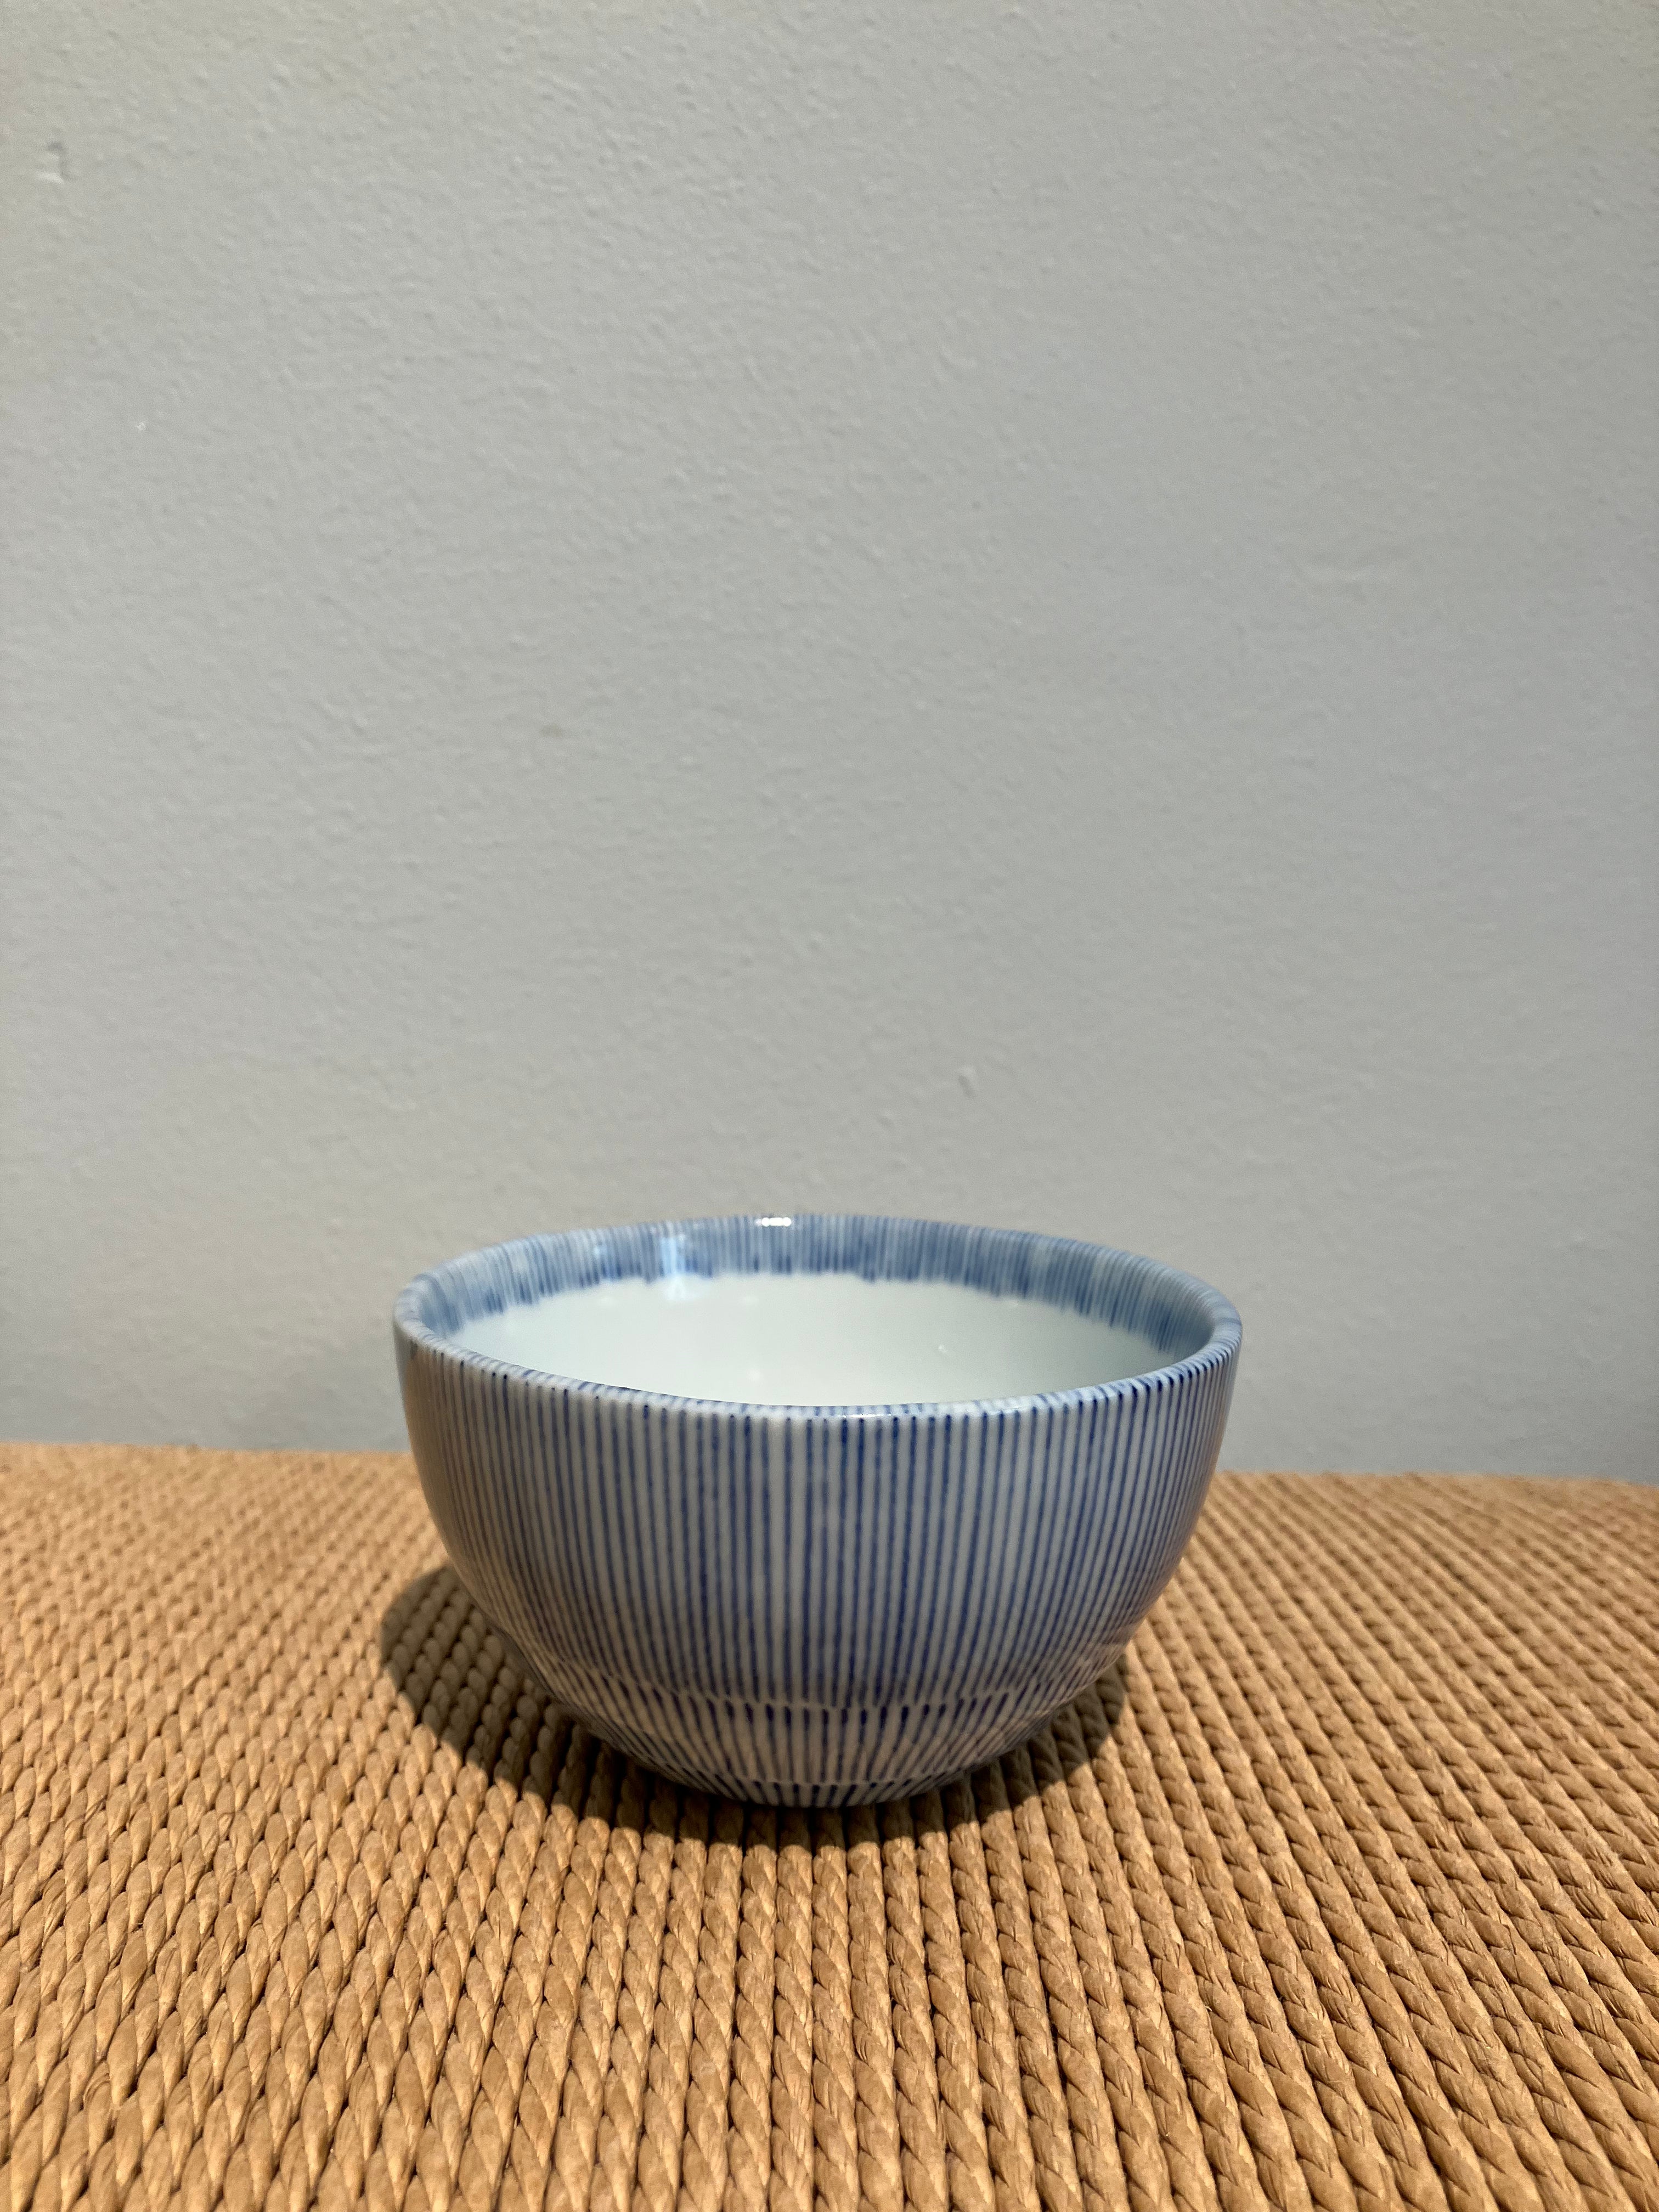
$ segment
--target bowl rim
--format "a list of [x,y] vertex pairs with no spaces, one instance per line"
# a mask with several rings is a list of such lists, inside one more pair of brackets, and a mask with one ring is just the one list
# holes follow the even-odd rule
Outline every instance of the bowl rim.
[[[1064,1411],[1155,1389],[1166,1389],[1236,1358],[1242,1341],[1242,1322],[1231,1301],[1201,1279],[1140,1255],[1085,1240],[1030,1231],[985,1227],[896,1215],[799,1212],[792,1214],[738,1213],[537,1233],[473,1249],[422,1272],[407,1283],[393,1305],[393,1327],[400,1353],[416,1348],[459,1370],[547,1386],[590,1398],[663,1410],[779,1419],[871,1420],[899,1417],[1014,1413],[1030,1410]],[[815,1225],[969,1235],[1059,1255],[1083,1255],[1124,1267],[1150,1286],[1173,1291],[1209,1328],[1203,1343],[1181,1358],[1129,1376],[1054,1392],[948,1400],[775,1402],[678,1395],[628,1384],[601,1382],[501,1358],[467,1348],[424,1319],[424,1310],[434,1293],[448,1297],[456,1275],[483,1258],[550,1244],[580,1249],[611,1237],[663,1237],[743,1226],[763,1229]]]
[[[393,1305],[393,1329],[401,1359],[405,1344],[464,1370],[546,1386],[601,1401],[615,1401],[661,1411],[775,1419],[860,1420],[1068,1411],[1157,1388],[1161,1392],[1236,1359],[1242,1342],[1242,1321],[1231,1301],[1202,1279],[1139,1254],[1070,1237],[898,1215],[798,1212],[700,1216],[527,1234],[473,1249],[420,1273],[405,1285]],[[1181,1359],[1112,1380],[1057,1391],[989,1398],[854,1402],[765,1401],[685,1395],[620,1383],[599,1382],[497,1358],[465,1347],[424,1320],[422,1309],[434,1291],[443,1295],[458,1272],[486,1257],[549,1244],[575,1246],[611,1237],[674,1236],[741,1225],[762,1228],[839,1224],[968,1234],[1124,1264],[1148,1283],[1182,1297],[1210,1326],[1204,1342]]]

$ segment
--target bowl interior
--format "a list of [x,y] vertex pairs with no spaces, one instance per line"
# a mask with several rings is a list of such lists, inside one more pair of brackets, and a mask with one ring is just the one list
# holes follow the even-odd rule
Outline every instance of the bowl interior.
[[568,1380],[709,1401],[822,1407],[984,1402],[1087,1389],[1169,1367],[1201,1350],[1213,1334],[1212,1293],[1152,1263],[1060,1240],[848,1216],[676,1224],[527,1240],[470,1256],[411,1286],[421,1325],[453,1349]]
[[855,1274],[732,1274],[617,1281],[556,1294],[470,1320],[455,1334],[462,1348],[556,1376],[671,1395],[772,1405],[852,1405],[998,1399],[1062,1391],[1125,1378],[1167,1363],[1149,1340],[1106,1322],[1028,1298],[946,1283],[867,1280]]

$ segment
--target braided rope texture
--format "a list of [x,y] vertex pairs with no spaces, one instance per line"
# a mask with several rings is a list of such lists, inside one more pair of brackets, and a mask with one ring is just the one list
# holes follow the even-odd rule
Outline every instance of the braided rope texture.
[[663,1782],[590,1737],[524,1678],[447,1566],[404,1458],[8,1445],[0,1460],[0,2206],[469,2212],[494,2205],[605,2212],[1552,2212],[1565,2207],[1659,2209],[1659,1492],[1595,1482],[1221,1476],[1186,1560],[1120,1668],[1000,1763],[910,1802],[814,1814],[722,1803]]

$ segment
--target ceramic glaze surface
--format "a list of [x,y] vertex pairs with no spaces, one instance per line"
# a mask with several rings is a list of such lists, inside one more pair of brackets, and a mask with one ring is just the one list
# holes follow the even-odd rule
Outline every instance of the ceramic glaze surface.
[[1168,1363],[1147,1339],[1048,1304],[950,1284],[869,1281],[857,1275],[690,1274],[606,1283],[476,1316],[455,1334],[459,1347],[551,1375],[684,1396],[764,1405],[836,1406],[993,1400],[1057,1392],[1125,1378]]
[[[470,1255],[416,1279],[398,1299],[393,1325],[410,1434],[428,1500],[459,1573],[558,1696],[603,1735],[665,1774],[735,1796],[783,1803],[830,1803],[915,1792],[1009,1747],[1111,1662],[1173,1570],[1202,1503],[1220,1444],[1239,1347],[1238,1316],[1218,1292],[1154,1262],[1067,1240],[872,1217],[772,1217],[674,1223],[526,1239]],[[605,1370],[573,1377],[543,1361]]]

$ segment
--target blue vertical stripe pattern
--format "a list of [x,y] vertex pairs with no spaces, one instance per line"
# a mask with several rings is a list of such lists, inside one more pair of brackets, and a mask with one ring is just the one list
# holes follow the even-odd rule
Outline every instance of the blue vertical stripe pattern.
[[[397,1301],[393,1331],[410,1439],[428,1502],[458,1571],[483,1607],[567,1705],[624,1751],[672,1778],[761,1802],[829,1805],[913,1794],[1006,1750],[1100,1674],[1121,1651],[1174,1569],[1201,1507],[1220,1446],[1240,1346],[1239,1317],[1218,1291],[1158,1263],[1067,1239],[875,1217],[800,1216],[663,1223],[526,1238],[469,1255],[416,1279]],[[1044,1395],[956,1405],[778,1407],[685,1399],[544,1375],[459,1348],[453,1334],[476,1316],[606,1281],[689,1273],[826,1273],[952,1284],[1038,1300],[1138,1333],[1169,1363],[1137,1377]]]

